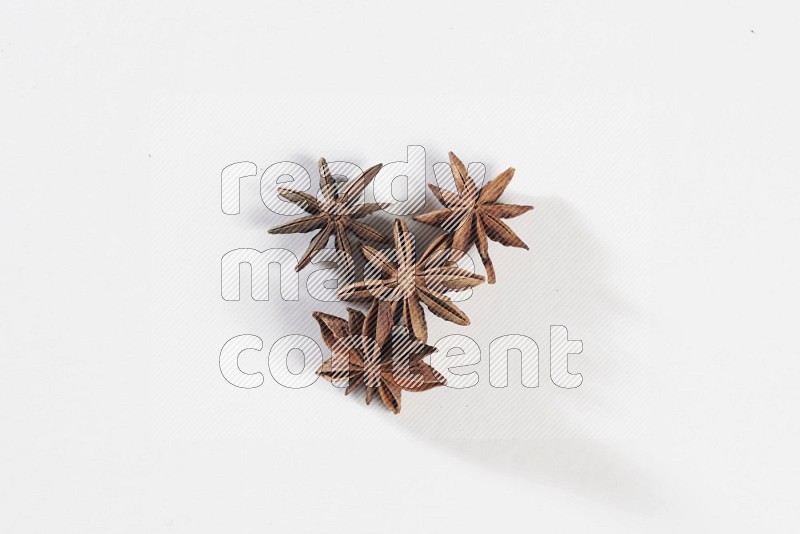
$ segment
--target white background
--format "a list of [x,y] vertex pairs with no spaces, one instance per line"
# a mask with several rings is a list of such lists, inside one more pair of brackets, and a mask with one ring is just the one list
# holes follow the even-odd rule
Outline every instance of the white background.
[[[526,530],[570,532],[795,532],[798,431],[797,260],[800,87],[796,69],[800,12],[794,2],[539,2],[523,5],[346,2],[333,4],[65,3],[6,1],[0,7],[0,158],[3,206],[0,341],[3,348],[0,529],[6,532],[176,532]],[[530,252],[491,245],[499,282],[478,288],[463,308],[474,320],[467,329],[430,318],[432,341],[456,332],[471,336],[483,351],[476,388],[407,394],[398,417],[320,382],[299,392],[281,387],[269,375],[265,352],[242,355],[242,369],[266,376],[262,387],[245,391],[227,383],[219,372],[219,348],[239,333],[258,335],[267,347],[290,332],[319,336],[309,314],[315,308],[342,314],[343,304],[313,302],[302,288],[299,302],[221,301],[219,282],[220,257],[230,249],[284,246],[302,253],[303,239],[276,241],[265,229],[285,221],[261,205],[257,178],[242,181],[242,214],[228,217],[220,211],[220,170],[231,162],[252,160],[260,169],[287,159],[312,167],[320,155],[363,165],[403,160],[411,143],[426,147],[428,180],[449,149],[486,166],[490,178],[512,164],[518,171],[505,199],[537,207],[511,224],[531,246]],[[488,345],[509,332],[530,335],[542,349],[540,388],[523,389],[513,373],[508,389],[488,385]],[[560,390],[547,377],[550,324],[564,324],[585,349],[569,363],[585,380],[577,390]]]

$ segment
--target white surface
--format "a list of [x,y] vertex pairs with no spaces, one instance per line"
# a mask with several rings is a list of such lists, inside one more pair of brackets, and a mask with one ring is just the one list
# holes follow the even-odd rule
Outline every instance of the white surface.
[[[65,4],[6,1],[0,9],[0,62],[3,273],[0,339],[4,348],[1,530],[7,532],[131,532],[382,531],[528,529],[565,532],[794,531],[799,356],[791,338],[797,319],[798,142],[797,7],[791,2],[593,3],[538,3],[522,6],[348,3],[332,5]],[[507,198],[535,204],[534,212],[512,222],[532,251],[491,248],[499,283],[479,288],[463,307],[474,319],[468,330],[430,319],[433,340],[454,332],[472,336],[482,348],[481,383],[473,389],[406,395],[399,417],[343,396],[323,383],[295,392],[272,382],[263,353],[241,357],[244,370],[265,372],[265,385],[248,391],[230,386],[219,373],[218,352],[228,338],[247,333],[261,337],[266,347],[293,330],[314,332],[308,296],[301,288],[301,302],[223,302],[219,295],[220,257],[233,248],[275,246],[264,229],[282,220],[259,204],[257,180],[244,181],[240,216],[220,212],[219,175],[224,165],[249,159],[262,170],[275,161],[294,160],[310,167],[319,154],[364,165],[402,160],[410,143],[426,147],[428,172],[452,148],[466,159],[485,162],[490,177],[512,164],[518,171]],[[488,387],[488,342],[507,333],[524,333],[539,342],[543,355],[539,389]],[[547,377],[548,327],[564,323],[585,348],[570,364],[585,380],[577,390],[559,390]]]

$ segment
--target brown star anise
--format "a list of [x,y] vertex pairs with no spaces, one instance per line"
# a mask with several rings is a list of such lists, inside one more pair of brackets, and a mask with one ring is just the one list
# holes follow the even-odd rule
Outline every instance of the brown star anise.
[[391,254],[362,244],[362,249],[368,262],[380,272],[381,277],[357,282],[344,286],[339,292],[339,297],[344,300],[369,300],[377,297],[381,302],[381,308],[388,308],[392,320],[399,315],[406,326],[416,338],[422,341],[427,341],[427,328],[425,316],[420,302],[424,302],[430,311],[442,318],[460,325],[469,325],[469,318],[444,293],[450,291],[460,291],[480,284],[484,278],[456,265],[450,258],[449,237],[446,233],[434,240],[417,262],[416,259],[414,238],[403,221],[397,219],[394,224],[395,261]]
[[416,221],[439,226],[453,234],[452,249],[464,253],[476,242],[478,251],[487,273],[488,283],[493,284],[496,280],[493,265],[488,253],[488,238],[504,245],[528,249],[527,245],[500,219],[516,217],[534,208],[533,207],[500,203],[496,202],[510,182],[515,172],[514,168],[508,169],[486,184],[479,192],[476,183],[468,174],[466,168],[460,159],[451,151],[449,155],[458,194],[442,189],[435,185],[429,184],[430,189],[445,209],[422,214],[412,217]]
[[363,191],[382,168],[382,164],[378,164],[370,168],[359,177],[346,185],[341,192],[337,191],[335,181],[329,170],[326,160],[322,157],[319,161],[320,187],[323,197],[322,203],[310,194],[281,187],[278,191],[281,196],[305,210],[309,215],[269,230],[271,234],[305,233],[316,229],[322,229],[312,240],[308,248],[297,264],[296,268],[298,272],[309,263],[316,252],[324,248],[332,234],[335,236],[335,249],[345,252],[349,258],[353,257],[351,245],[348,236],[348,231],[365,240],[382,243],[388,243],[390,239],[364,223],[356,220],[388,206],[389,204],[359,203]]
[[385,405],[396,415],[401,410],[401,391],[424,391],[446,383],[444,377],[422,360],[437,349],[411,337],[405,329],[392,331],[392,323],[387,309],[374,300],[366,316],[359,311],[348,308],[349,320],[320,312],[314,312],[313,316],[318,322],[324,342],[332,350],[332,356],[323,362],[316,374],[332,382],[348,381],[346,395],[363,383],[366,388],[366,404],[370,403],[376,391]]

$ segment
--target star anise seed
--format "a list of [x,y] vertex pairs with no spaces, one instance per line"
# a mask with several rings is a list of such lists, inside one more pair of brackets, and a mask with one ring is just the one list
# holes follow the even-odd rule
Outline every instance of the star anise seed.
[[390,239],[371,227],[357,220],[386,207],[390,204],[366,203],[359,203],[363,191],[382,168],[382,164],[378,164],[370,168],[356,179],[346,184],[340,193],[337,189],[336,184],[325,159],[319,159],[320,187],[323,197],[322,201],[307,193],[279,187],[278,193],[284,198],[305,210],[309,215],[269,230],[271,234],[305,233],[315,230],[321,230],[312,240],[308,248],[295,267],[298,272],[309,264],[314,254],[325,247],[331,235],[334,235],[336,249],[345,252],[350,259],[354,256],[348,235],[350,231],[362,240],[388,244]]
[[344,300],[370,300],[374,298],[381,300],[381,308],[387,307],[392,319],[399,315],[407,328],[418,340],[427,341],[427,325],[421,303],[425,304],[431,312],[448,321],[461,325],[469,325],[469,318],[444,293],[451,291],[460,291],[477,285],[484,281],[484,277],[457,266],[450,256],[450,240],[447,234],[440,236],[431,243],[418,261],[416,259],[414,237],[404,222],[398,219],[394,225],[395,254],[375,249],[367,245],[361,247],[367,260],[379,273],[380,278],[373,278],[343,286],[339,292],[339,297]]
[[320,312],[314,312],[313,316],[318,322],[324,342],[332,352],[332,356],[321,364],[317,374],[332,382],[349,381],[344,394],[347,395],[362,384],[366,387],[366,403],[370,403],[376,392],[386,407],[396,414],[401,410],[401,391],[424,391],[446,383],[444,377],[422,360],[437,349],[413,338],[405,331],[399,335],[391,333],[391,318],[386,314],[387,308],[380,306],[376,299],[371,306],[366,316],[359,311],[348,308],[349,320]]
[[465,165],[452,151],[449,156],[458,194],[440,188],[436,185],[429,184],[431,191],[445,208],[412,217],[416,221],[442,227],[453,235],[453,249],[465,253],[473,244],[477,244],[478,251],[487,273],[488,283],[493,284],[496,280],[494,268],[488,252],[488,238],[507,246],[529,248],[501,219],[516,217],[532,209],[532,206],[527,206],[497,203],[515,173],[514,167],[508,169],[489,182],[479,191],[475,182],[468,174]]

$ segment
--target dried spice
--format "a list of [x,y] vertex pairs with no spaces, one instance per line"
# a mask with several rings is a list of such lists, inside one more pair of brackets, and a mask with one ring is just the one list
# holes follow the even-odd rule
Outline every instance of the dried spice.
[[321,157],[319,161],[320,187],[324,200],[321,202],[307,193],[279,187],[278,193],[285,199],[299,206],[310,215],[268,230],[273,234],[304,233],[316,230],[321,230],[312,240],[308,248],[296,266],[297,272],[309,264],[314,254],[325,247],[331,235],[335,236],[335,249],[345,252],[348,258],[354,257],[348,235],[350,231],[361,239],[381,243],[388,243],[390,239],[371,227],[357,220],[388,206],[388,204],[366,203],[359,203],[363,191],[382,168],[382,164],[378,164],[368,169],[359,177],[346,185],[340,193],[325,159]]
[[484,281],[483,277],[461,268],[449,261],[446,245],[450,242],[446,236],[441,236],[432,243],[417,262],[414,239],[403,220],[395,220],[394,227],[395,260],[385,252],[362,244],[362,249],[366,258],[379,272],[382,277],[357,282],[344,286],[338,294],[341,299],[351,301],[378,299],[386,304],[393,319],[399,317],[416,338],[422,341],[427,341],[427,324],[421,303],[425,304],[432,313],[448,321],[461,325],[469,325],[469,318],[444,293],[450,291],[459,291],[478,285]]
[[401,410],[401,391],[423,391],[445,384],[445,378],[422,360],[436,349],[415,339],[403,329],[403,334],[391,333],[391,319],[376,299],[366,315],[349,307],[349,320],[320,312],[313,314],[319,325],[324,342],[332,352],[331,358],[325,360],[317,372],[320,376],[332,382],[349,381],[345,391],[346,395],[363,384],[366,389],[366,404],[370,403],[376,392],[386,407],[396,414]]
[[[403,220],[395,220],[393,228],[394,249],[382,250],[360,243],[369,268],[364,279],[341,288],[338,296],[343,300],[369,302],[368,314],[348,307],[349,319],[314,311],[324,342],[331,351],[331,357],[323,362],[316,373],[331,382],[348,382],[345,394],[365,385],[367,405],[377,395],[393,413],[400,413],[402,391],[424,391],[446,383],[444,377],[423,360],[437,349],[426,344],[428,331],[423,303],[434,314],[458,325],[469,325],[469,319],[445,293],[476,287],[484,281],[484,277],[458,266],[458,262],[475,243],[491,284],[495,282],[494,268],[488,254],[488,238],[507,246],[529,248],[501,219],[515,217],[533,208],[496,202],[513,178],[514,168],[509,168],[479,190],[463,164],[451,151],[450,159],[458,194],[429,185],[445,209],[415,216],[413,220],[441,227],[448,232],[435,237],[417,260],[415,239]],[[307,266],[315,253],[325,247],[331,235],[335,236],[335,247],[352,257],[349,232],[366,241],[389,244],[390,239],[358,220],[389,205],[383,204],[357,204],[364,190],[383,166],[375,165],[339,191],[324,159],[319,160],[321,201],[306,193],[280,188],[279,195],[303,208],[309,215],[272,229],[269,233],[302,233],[320,229],[296,267],[298,271]]]
[[473,178],[468,175],[466,167],[454,153],[450,152],[449,157],[458,194],[440,188],[433,184],[429,184],[430,189],[445,209],[414,216],[415,221],[442,227],[453,235],[452,248],[457,251],[466,252],[473,244],[477,244],[478,251],[487,273],[488,284],[493,284],[496,280],[494,268],[488,252],[488,238],[507,246],[529,249],[527,245],[501,220],[518,216],[532,209],[534,207],[499,203],[497,201],[509,184],[515,172],[514,168],[508,169],[489,182],[479,191]]

